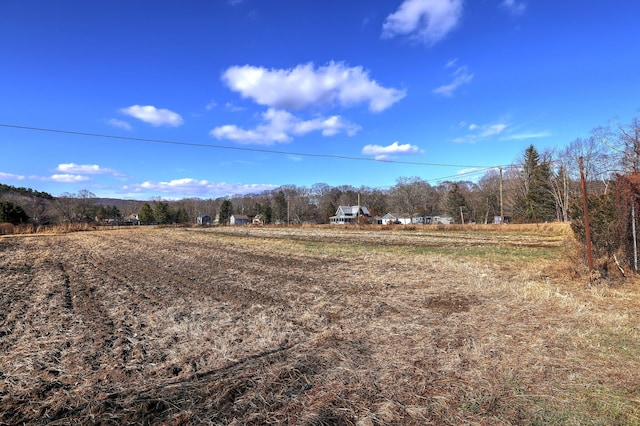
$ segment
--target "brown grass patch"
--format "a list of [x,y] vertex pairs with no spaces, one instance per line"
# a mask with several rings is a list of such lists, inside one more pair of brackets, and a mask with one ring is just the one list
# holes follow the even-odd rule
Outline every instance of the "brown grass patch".
[[[364,229],[284,228],[210,228],[204,231],[148,227],[107,232],[87,232],[30,238],[0,237],[0,424],[138,423],[185,424],[267,424],[271,423],[372,425],[395,424],[640,424],[640,382],[633,373],[640,367],[640,294],[636,285],[626,284],[618,287],[590,286],[548,272],[558,260],[539,255],[541,249],[563,254],[564,234],[556,229],[522,234],[461,230],[441,235],[435,230],[373,232]],[[521,254],[504,262],[485,253],[505,247]],[[475,246],[484,248],[480,254],[462,256],[454,254]]]

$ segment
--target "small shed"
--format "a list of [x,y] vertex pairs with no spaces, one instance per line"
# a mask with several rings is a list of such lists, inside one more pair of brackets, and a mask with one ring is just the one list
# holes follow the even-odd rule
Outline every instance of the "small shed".
[[199,215],[197,218],[197,224],[200,225],[211,225],[212,221],[212,218],[208,215]]
[[239,214],[235,214],[230,216],[230,225],[246,225],[250,222],[248,216]]

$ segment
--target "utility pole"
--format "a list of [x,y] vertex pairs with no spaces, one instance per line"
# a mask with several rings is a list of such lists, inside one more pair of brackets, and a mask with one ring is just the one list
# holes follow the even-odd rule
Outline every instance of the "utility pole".
[[499,188],[500,194],[499,193],[500,200],[500,224],[504,224],[503,204],[503,171],[502,167],[499,168],[500,174],[500,190]]

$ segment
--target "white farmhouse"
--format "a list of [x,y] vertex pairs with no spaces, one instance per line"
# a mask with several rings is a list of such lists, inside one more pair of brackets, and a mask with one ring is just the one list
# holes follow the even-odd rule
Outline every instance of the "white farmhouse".
[[364,206],[339,206],[336,212],[335,216],[330,217],[330,224],[354,224],[358,223],[358,217],[361,222],[363,217],[367,224],[371,222],[371,217],[368,208]]

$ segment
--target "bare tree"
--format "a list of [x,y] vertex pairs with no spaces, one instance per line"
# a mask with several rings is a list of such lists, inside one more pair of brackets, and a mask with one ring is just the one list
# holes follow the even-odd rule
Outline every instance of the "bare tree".
[[343,185],[336,188],[340,191],[340,194],[337,201],[339,203],[336,205],[357,205],[358,193],[357,189],[352,186],[348,185]]
[[77,222],[82,220],[90,214],[90,212],[95,208],[94,199],[96,195],[85,189],[84,189],[75,194],[65,192],[60,196],[56,198],[55,203],[56,209],[64,222]]
[[569,213],[570,201],[572,193],[572,183],[570,179],[567,164],[559,156],[552,160],[552,156],[551,151],[549,151],[549,162],[551,174],[550,179],[550,187],[556,206],[556,213],[558,221],[566,222],[569,221]]
[[486,224],[491,216],[499,216],[501,211],[500,206],[500,179],[501,179],[499,171],[495,169],[491,169],[481,177],[478,183],[478,190],[480,197],[480,201],[478,211],[478,219]]
[[73,222],[75,218],[75,199],[72,193],[65,192],[56,198],[54,203],[56,209],[60,216],[62,222]]
[[361,196],[361,204],[367,207],[369,211],[372,216],[382,216],[388,212],[387,201],[387,192],[379,189],[374,189],[363,186],[359,188],[359,192]]
[[396,184],[389,192],[389,205],[396,213],[406,213],[411,215],[420,214],[429,214],[433,211],[434,192],[433,188],[424,180],[418,177],[401,177],[396,180]]
[[341,193],[339,189],[332,187],[325,183],[316,183],[311,188],[311,201],[316,207],[316,213],[318,222],[323,223],[329,223],[329,218],[335,214],[338,206],[338,200]]
[[617,172],[619,173],[636,172],[640,171],[640,118],[634,117],[629,124],[624,125],[619,123],[616,123],[607,127],[603,126],[597,128],[593,130],[592,135],[596,141],[608,149],[610,160],[611,173]]

